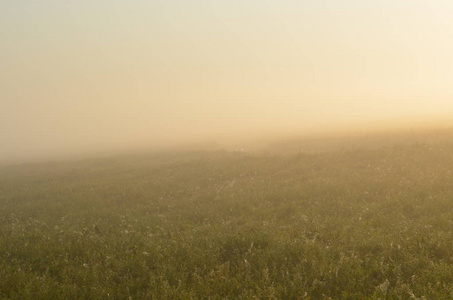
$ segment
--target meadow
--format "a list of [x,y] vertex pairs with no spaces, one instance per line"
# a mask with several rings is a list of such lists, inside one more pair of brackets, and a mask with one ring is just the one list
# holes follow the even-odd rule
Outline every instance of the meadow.
[[453,139],[451,132],[433,140],[427,136],[368,139],[355,139],[353,144],[339,139],[308,151],[302,146],[315,145],[313,141],[277,143],[262,151],[238,152],[224,150],[206,151],[176,151],[54,162],[4,165],[0,167],[0,298],[5,299],[400,299],[453,299]]

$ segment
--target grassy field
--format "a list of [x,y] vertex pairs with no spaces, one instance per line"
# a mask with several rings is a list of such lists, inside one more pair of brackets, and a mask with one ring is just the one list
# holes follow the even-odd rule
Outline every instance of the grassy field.
[[391,138],[391,143],[370,147],[331,147],[326,151],[297,152],[297,142],[284,144],[292,150],[278,152],[275,144],[269,152],[238,153],[227,151],[191,151],[80,160],[76,161],[0,166],[0,298],[9,299],[261,299],[395,299],[453,299],[453,140],[397,143]]

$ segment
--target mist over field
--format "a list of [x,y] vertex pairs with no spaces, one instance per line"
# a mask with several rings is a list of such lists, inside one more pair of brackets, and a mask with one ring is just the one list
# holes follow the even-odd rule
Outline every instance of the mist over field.
[[323,1],[291,1],[283,3],[272,1],[142,1],[46,1],[37,2],[9,1],[1,4],[0,21],[1,52],[0,91],[0,160],[20,160],[36,157],[53,157],[148,148],[189,143],[219,142],[241,138],[248,140],[292,134],[297,135],[349,128],[353,131],[395,124],[406,128],[425,122],[449,122],[453,108],[452,95],[453,43],[449,37],[453,29],[451,18],[453,5],[447,1]]
[[453,299],[453,54],[453,5],[451,1],[294,0],[282,1],[173,0],[133,1],[105,0],[25,1],[0,2],[0,299]]

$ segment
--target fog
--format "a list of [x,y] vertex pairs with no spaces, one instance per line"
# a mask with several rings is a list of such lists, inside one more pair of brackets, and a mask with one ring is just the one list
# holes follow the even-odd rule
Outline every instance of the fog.
[[451,38],[453,6],[449,1],[347,1],[343,0],[319,1],[159,1],[45,1],[5,1],[0,4],[0,64],[0,161],[18,161],[36,158],[52,158],[178,146],[216,143],[227,144],[320,132],[359,131],[381,128],[405,128],[447,126],[453,109],[453,42]]

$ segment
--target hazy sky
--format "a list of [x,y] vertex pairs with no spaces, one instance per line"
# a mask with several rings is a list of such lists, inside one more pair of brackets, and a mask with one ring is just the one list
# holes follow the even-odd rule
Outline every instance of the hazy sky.
[[91,149],[126,148],[130,145],[149,145],[191,137],[201,137],[240,132],[260,133],[275,130],[318,128],[329,125],[404,117],[453,113],[453,2],[445,0],[286,0],[282,1],[218,0],[205,1],[189,0],[90,1],[78,0],[39,1],[7,0],[0,3],[0,158],[62,152],[74,153]]

